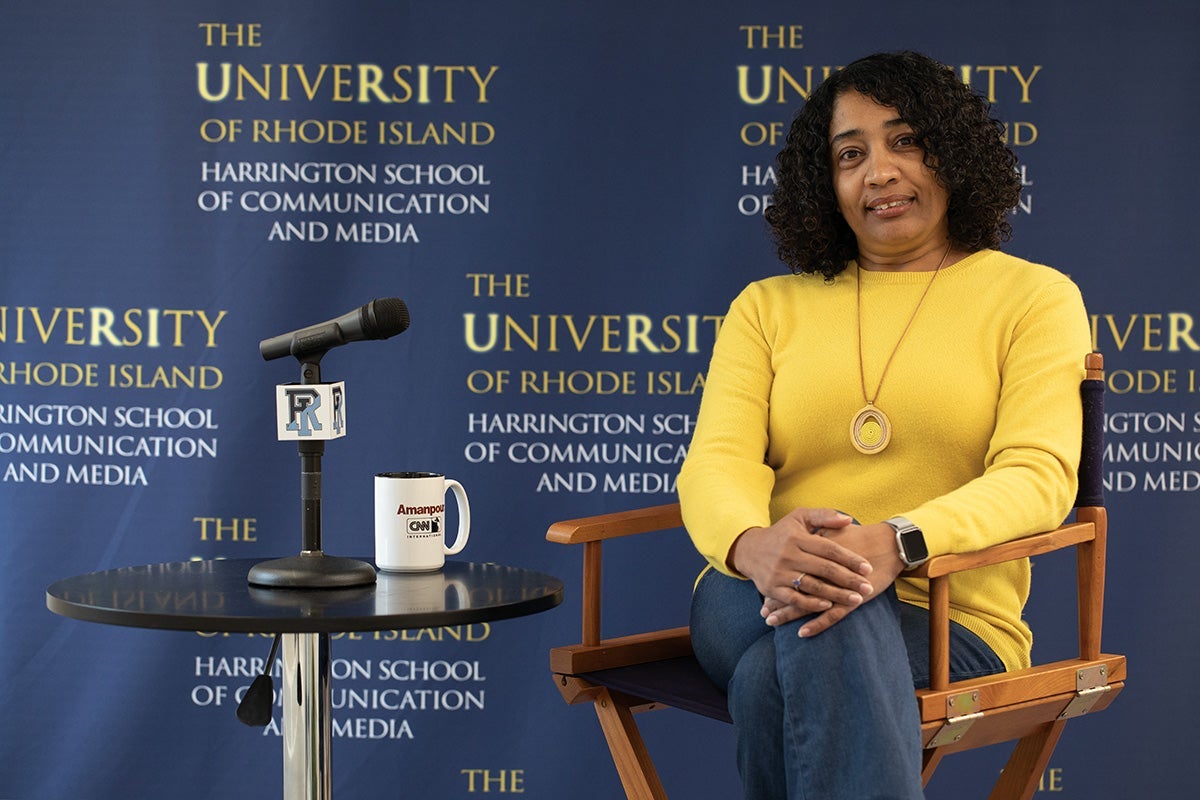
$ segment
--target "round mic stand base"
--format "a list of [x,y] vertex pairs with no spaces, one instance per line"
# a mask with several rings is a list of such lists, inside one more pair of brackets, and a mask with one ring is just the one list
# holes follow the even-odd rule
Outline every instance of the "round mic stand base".
[[303,551],[299,555],[261,562],[250,569],[247,580],[250,584],[275,588],[342,588],[375,583],[377,579],[376,570],[369,564],[359,560],[327,555],[319,551]]

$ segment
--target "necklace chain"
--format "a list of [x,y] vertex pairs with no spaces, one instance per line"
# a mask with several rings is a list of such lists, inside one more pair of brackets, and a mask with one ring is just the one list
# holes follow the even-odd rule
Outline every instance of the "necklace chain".
[[863,356],[863,346],[861,296],[862,278],[860,265],[856,293],[856,297],[858,324],[858,341],[860,376],[860,382],[864,399],[868,405],[873,405],[879,394],[893,359],[916,317],[933,283],[945,262],[949,254],[952,245],[948,245],[938,265],[935,269],[911,315],[885,364],[873,396],[868,396],[866,392],[865,373],[865,364]]
[[933,273],[890,354],[885,363],[873,396],[867,396],[863,350],[861,291],[862,284],[861,265],[857,276],[856,295],[860,384],[866,405],[856,414],[851,422],[851,440],[854,447],[864,454],[873,455],[886,448],[891,439],[891,425],[885,413],[874,405],[880,393],[889,368],[950,252],[951,244],[947,248]]

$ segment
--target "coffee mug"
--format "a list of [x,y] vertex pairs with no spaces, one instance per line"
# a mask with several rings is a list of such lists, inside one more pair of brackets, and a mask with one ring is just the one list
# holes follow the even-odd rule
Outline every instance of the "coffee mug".
[[[439,473],[427,472],[386,472],[375,475],[375,528],[376,564],[381,570],[399,572],[421,572],[442,569],[446,556],[458,554],[465,546],[469,537],[470,511],[467,496],[461,484]],[[445,506],[447,489],[452,490],[457,501],[459,524],[454,544],[447,546],[445,540]]]

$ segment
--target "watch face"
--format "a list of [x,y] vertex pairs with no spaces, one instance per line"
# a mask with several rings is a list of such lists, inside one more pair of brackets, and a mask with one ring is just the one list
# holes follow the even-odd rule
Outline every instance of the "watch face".
[[904,559],[910,564],[918,564],[928,559],[928,550],[921,530],[905,531],[900,534],[900,539],[904,554]]

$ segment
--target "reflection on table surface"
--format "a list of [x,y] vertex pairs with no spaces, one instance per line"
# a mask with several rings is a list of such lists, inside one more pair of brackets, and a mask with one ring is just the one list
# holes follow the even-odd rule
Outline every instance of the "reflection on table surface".
[[544,611],[562,602],[563,585],[557,578],[534,571],[490,563],[447,561],[443,569],[424,573],[395,573],[379,571],[376,584],[339,589],[279,589],[249,585],[245,577],[260,558],[177,562],[127,567],[81,575],[55,582],[47,591],[47,606],[56,613],[81,620],[138,627],[216,631],[331,632],[424,627],[501,619]]

